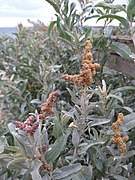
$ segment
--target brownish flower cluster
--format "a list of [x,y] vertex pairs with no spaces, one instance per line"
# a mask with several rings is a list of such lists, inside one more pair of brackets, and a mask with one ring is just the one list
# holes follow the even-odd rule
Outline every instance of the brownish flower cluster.
[[34,116],[29,116],[24,122],[16,121],[15,124],[18,129],[19,127],[19,129],[24,131],[32,136],[35,132],[38,127],[39,123],[40,122],[35,121],[37,122],[33,122],[34,120]]
[[119,129],[122,124],[123,120],[123,114],[121,113],[119,113],[118,117],[116,122],[112,124],[112,129],[114,133],[114,136],[112,140],[112,143],[117,144],[118,144],[119,148],[119,150],[122,154],[123,153],[127,151],[126,146],[126,141],[128,141],[129,137],[127,135],[122,137],[122,133],[121,133],[120,129]]
[[96,72],[96,70],[100,68],[100,65],[96,63],[94,64],[92,64],[92,55],[90,50],[92,45],[91,44],[90,40],[87,40],[85,44],[84,56],[82,62],[82,69],[80,73],[81,74],[70,75],[66,74],[62,76],[62,78],[71,82],[77,85],[78,86],[85,86],[83,85],[89,86],[93,81],[93,77],[95,76]]
[[[32,136],[35,132],[38,127],[39,123],[40,122],[36,121],[34,123],[34,118],[35,120],[34,116],[29,116],[24,122],[16,121],[15,124],[18,129],[19,127],[19,129],[24,131]],[[47,116],[54,114],[52,109],[55,101],[58,94],[57,92],[52,92],[49,96],[45,103],[44,102],[41,106],[41,110],[43,114],[38,114],[38,118],[41,119],[46,119]]]
[[49,96],[45,103],[44,102],[41,106],[41,110],[43,114],[45,117],[51,115],[55,114],[54,113],[52,109],[58,95],[58,92],[54,91],[56,92],[52,92]]

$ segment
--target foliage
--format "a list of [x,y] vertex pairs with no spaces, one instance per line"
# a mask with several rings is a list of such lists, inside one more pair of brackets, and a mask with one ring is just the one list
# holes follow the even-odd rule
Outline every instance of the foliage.
[[[0,37],[0,67],[3,73],[1,76],[0,101],[1,99],[0,110],[0,175],[2,179],[38,179],[55,180],[59,179],[63,180],[78,179],[82,180],[107,179],[131,179],[135,177],[135,152],[134,148],[135,144],[134,138],[135,126],[135,110],[134,97],[135,87],[131,85],[132,80],[121,74],[105,68],[104,66],[110,55],[110,50],[114,51],[125,60],[134,61],[134,54],[127,45],[113,41],[111,36],[115,28],[107,26],[115,19],[119,20],[124,31],[133,38],[133,29],[132,24],[134,20],[134,1],[130,1],[127,7],[119,5],[115,5],[110,1],[101,2],[95,5],[92,1],[78,0],[80,7],[80,11],[77,11],[75,4],[67,0],[46,0],[56,10],[56,20],[51,22],[48,28],[40,22],[36,23],[31,22],[34,28],[27,29],[20,24],[18,27],[18,32],[13,37],[3,36]],[[89,86],[85,86],[79,87],[69,83],[62,79],[62,74],[68,74],[72,75],[80,73],[81,65],[83,57],[84,46],[86,39],[90,39],[92,43],[93,63],[100,63],[100,69],[96,76],[92,76],[93,83]],[[123,137],[130,136],[126,146],[127,152],[120,154],[118,143],[112,145],[112,140],[114,133],[112,127],[121,111],[124,115],[123,123],[119,129]],[[98,16],[98,22],[101,19],[106,19],[104,25],[101,29],[96,29],[85,24],[90,20]],[[58,90],[59,95],[53,111],[50,111],[52,100],[48,101],[47,96],[55,90]],[[120,16],[116,13],[123,11],[127,15],[127,19]],[[34,120],[30,125],[28,120],[32,116]],[[45,117],[45,111],[52,112]],[[35,130],[31,129],[37,121]]]

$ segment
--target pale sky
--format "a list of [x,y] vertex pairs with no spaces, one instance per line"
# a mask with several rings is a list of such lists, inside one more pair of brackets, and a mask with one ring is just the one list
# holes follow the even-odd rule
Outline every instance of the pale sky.
[[[25,26],[30,26],[30,25],[27,20],[30,19],[31,21],[35,21],[39,20],[43,22],[47,25],[48,25],[51,20],[54,19],[55,19],[55,12],[51,6],[44,0],[0,0],[0,27],[15,27],[20,23],[21,23]],[[127,3],[128,0],[115,0],[115,4],[122,4]],[[78,1],[76,0],[70,0],[68,1],[75,2],[77,5],[78,3]],[[95,2],[100,2],[103,0],[92,0]],[[100,22],[96,25],[101,25],[102,22]],[[96,21],[95,22],[91,22],[95,25]],[[115,21],[114,24],[116,23]],[[78,5],[76,6],[78,7]]]

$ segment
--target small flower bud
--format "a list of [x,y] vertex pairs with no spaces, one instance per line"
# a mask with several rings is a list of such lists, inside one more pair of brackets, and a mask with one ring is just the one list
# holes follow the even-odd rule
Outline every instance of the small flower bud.
[[46,145],[43,145],[42,147],[42,151],[43,153],[47,150]]
[[38,118],[41,119],[46,119],[45,115],[43,114],[38,114]]

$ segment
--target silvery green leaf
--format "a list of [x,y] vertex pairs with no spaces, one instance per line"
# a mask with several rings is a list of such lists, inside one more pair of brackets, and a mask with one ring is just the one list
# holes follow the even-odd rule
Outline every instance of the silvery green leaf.
[[127,131],[135,127],[135,113],[131,113],[131,114],[124,116],[124,120],[121,127],[123,131]]
[[41,136],[40,138],[41,132],[41,127],[39,125],[34,134],[34,140],[35,144],[38,148],[41,147],[41,141],[40,140]]
[[129,90],[132,91],[130,90],[135,91],[135,87],[133,86],[122,86],[124,87],[117,88],[110,91],[111,94],[115,94],[115,93]]
[[120,175],[114,175],[113,177],[117,180],[128,180],[128,178],[126,178]]
[[107,99],[114,98],[119,100],[119,102],[120,100],[123,105],[124,101],[120,96],[118,96],[113,94],[109,94],[107,97]]
[[86,179],[82,173],[80,172],[78,173],[73,176],[73,180],[86,180]]
[[94,141],[89,141],[87,145],[83,146],[82,147],[78,149],[78,154],[80,155],[86,153],[87,150],[91,147],[95,145],[99,145],[100,144],[101,145],[105,143],[104,141],[96,140]]
[[135,150],[130,150],[132,151],[127,151],[125,155],[124,154],[123,158],[129,158],[133,156],[135,156]]
[[64,149],[65,145],[66,145],[68,136],[69,136],[70,132],[71,131],[67,130],[66,134],[64,134],[58,138],[52,146],[50,151],[47,151],[45,154],[45,158],[48,163],[52,162],[56,161],[55,160],[60,154]]
[[29,102],[32,104],[41,104],[42,102],[38,99],[34,99]]
[[51,180],[51,178],[48,174],[47,171],[44,176],[43,175],[42,180]]
[[45,126],[42,130],[42,134],[41,141],[42,145],[44,145],[48,146],[48,133],[46,128]]
[[98,118],[94,118],[90,117],[89,120],[94,120],[88,123],[89,127],[98,126],[99,125],[106,124],[110,122],[110,119],[106,119],[100,118],[102,119]]
[[7,164],[7,168],[11,170],[20,169],[28,169],[29,165],[29,164],[30,163],[26,162],[26,158],[24,157],[20,157],[16,158],[12,160]]
[[106,93],[107,89],[105,80],[102,80],[102,87],[103,93]]
[[125,106],[122,108],[128,111],[128,112],[133,113],[133,109],[127,106]]
[[72,138],[72,142],[74,146],[74,147],[78,147],[80,140],[79,134],[77,128],[75,128],[73,129]]
[[4,150],[4,148],[7,144],[7,141],[5,136],[1,136],[0,139],[0,152],[1,154]]
[[60,137],[62,134],[62,130],[61,125],[59,121],[58,117],[54,117],[53,120],[54,125],[53,126],[53,134],[56,139]]
[[103,170],[103,163],[101,159],[93,159],[96,167],[98,170],[102,172]]
[[36,159],[36,160],[33,161],[32,164],[34,167],[32,171],[30,173],[32,177],[32,180],[42,180],[42,178],[40,174],[39,173],[39,169],[42,164],[42,162]]
[[72,103],[73,102],[76,104],[80,104],[77,97],[76,97],[75,93],[68,88],[67,89],[68,91],[71,96]]
[[93,168],[90,164],[89,166],[83,166],[82,171],[83,169],[83,174],[86,180],[92,180],[93,174]]
[[58,180],[71,180],[74,176],[74,175],[80,171],[82,167],[81,164],[77,163],[77,164],[70,165],[60,168],[60,169],[62,172],[58,174],[54,174],[53,177],[53,179]]

